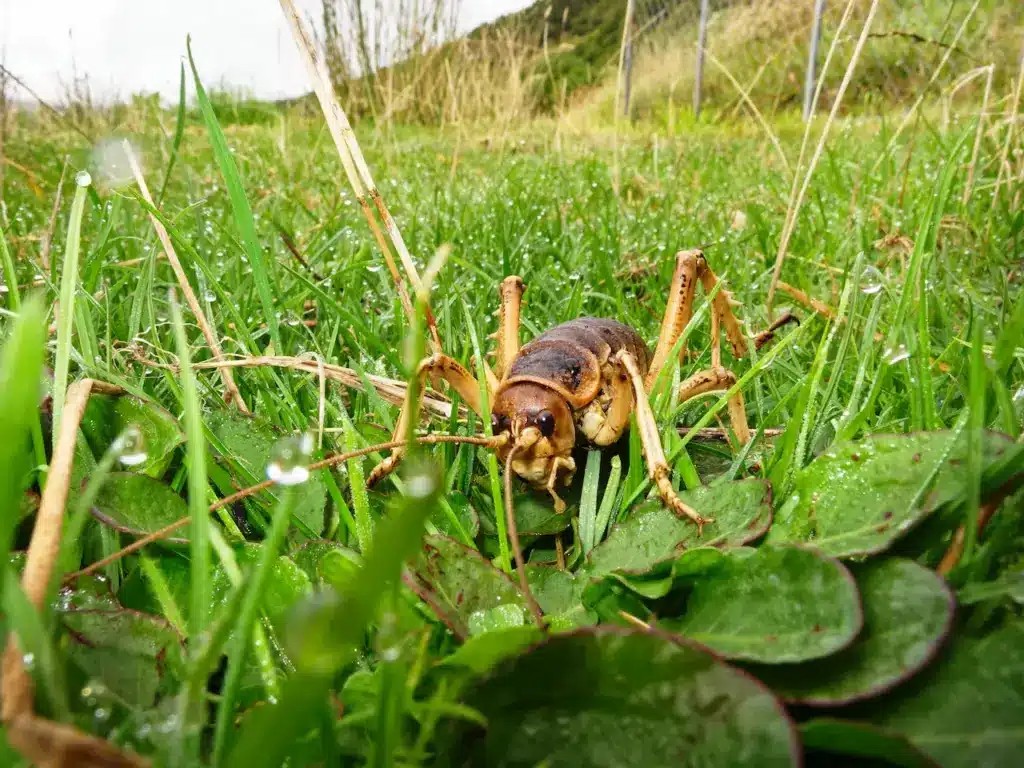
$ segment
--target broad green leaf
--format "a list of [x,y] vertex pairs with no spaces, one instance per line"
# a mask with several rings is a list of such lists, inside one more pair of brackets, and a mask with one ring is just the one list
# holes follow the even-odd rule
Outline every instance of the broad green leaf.
[[588,571],[595,576],[616,570],[643,573],[677,558],[681,551],[689,548],[710,546],[731,547],[740,546],[761,536],[771,523],[771,487],[757,478],[734,482],[702,487],[679,494],[682,500],[703,514],[714,518],[714,522],[704,526],[703,535],[698,535],[697,527],[690,521],[681,519],[658,502],[643,505],[625,522],[615,526],[606,540],[591,552]]
[[[103,524],[122,532],[138,536],[154,532],[189,515],[187,503],[183,498],[162,482],[146,475],[123,472],[109,474],[100,491],[92,508],[92,515]],[[184,527],[163,542],[179,544],[187,543],[188,528]]]
[[[268,575],[260,604],[261,610],[278,632],[282,631],[289,613],[295,604],[313,592],[309,575],[288,557],[282,555],[277,558]],[[244,574],[259,562],[262,545],[252,543],[236,544],[233,548],[238,565]],[[212,597],[215,606],[228,600],[232,589],[232,584],[227,574],[221,566],[217,565],[214,570],[212,581]],[[210,615],[217,615],[214,610]]]
[[[513,494],[517,530],[520,536],[531,536],[550,535],[562,532],[569,527],[572,517],[571,512],[556,513],[549,497],[528,492]],[[487,494],[479,493],[472,496],[479,513],[480,530],[487,536],[493,536],[497,534],[493,502]]]
[[905,768],[933,768],[936,764],[899,734],[892,734],[865,723],[823,718],[816,718],[800,725],[800,734],[805,748],[809,750],[881,761],[887,764],[901,766]]
[[467,497],[459,491],[450,491],[445,498],[462,532],[460,532],[448,511],[441,507],[432,515],[431,521],[440,534],[460,541],[463,531],[469,540],[474,540],[480,531],[480,518],[476,510]]
[[[828,554],[839,557],[855,557],[883,551],[939,506],[958,497],[965,489],[963,466],[966,448],[965,439],[950,446],[951,433],[941,431],[903,435],[877,435],[835,445],[796,475],[793,493],[777,513],[767,540],[771,542],[806,541]],[[984,466],[992,465],[1010,444],[1005,436],[988,432],[983,442]],[[935,473],[934,483],[929,489],[928,482]]]
[[81,610],[103,610],[110,611],[123,608],[114,596],[109,582],[106,577],[98,574],[92,574],[77,578],[72,586],[61,586],[55,606],[58,611]]
[[146,614],[121,609],[117,610],[74,610],[61,613],[60,620],[68,633],[67,649],[70,659],[91,679],[98,680],[127,706],[137,709],[145,709],[153,705],[159,692],[173,686],[179,678],[183,667],[183,650],[181,637],[162,619]]
[[453,653],[447,656],[438,664],[438,668],[452,668],[468,670],[476,675],[483,675],[505,660],[520,653],[541,640],[543,636],[538,628],[531,624],[489,632],[469,638]]
[[288,556],[308,575],[313,584],[331,583],[325,576],[325,569],[332,571],[332,575],[336,574],[337,565],[334,561],[338,556],[352,563],[353,568],[357,570],[358,565],[361,561],[361,557],[357,552],[346,547],[337,542],[326,540],[316,540],[308,542],[291,552]]
[[853,569],[863,603],[865,628],[850,647],[826,658],[802,664],[752,668],[752,672],[789,702],[817,705],[839,705],[880,694],[909,678],[932,660],[949,630],[953,619],[954,598],[940,576],[910,560],[888,559],[877,563],[869,563]]
[[543,643],[498,667],[492,676],[473,687],[463,700],[486,718],[487,728],[479,734],[467,723],[452,724],[441,736],[441,748],[452,764],[500,766],[648,766],[787,766],[799,763],[799,745],[795,730],[777,699],[752,678],[728,666],[707,651],[665,634],[599,628],[553,635]]
[[184,442],[184,434],[176,419],[166,410],[157,405],[129,395],[115,396],[93,394],[90,398],[82,420],[82,428],[87,437],[94,456],[102,456],[124,429],[131,425],[137,426],[143,435],[146,458],[139,464],[131,467],[131,471],[159,478],[167,471],[176,448]]
[[[312,592],[312,582],[306,571],[289,557],[283,555],[278,557],[270,572],[261,603],[261,609],[278,631],[282,629],[293,606]],[[189,598],[191,578],[189,561],[183,557],[168,555],[155,561],[167,584],[171,595],[187,622],[190,614]],[[141,572],[136,570],[127,578],[118,595],[125,604],[139,610],[159,611],[159,603]],[[225,568],[218,562],[213,568],[210,578],[212,603],[209,615],[216,617],[226,608],[232,597],[232,583]],[[258,562],[262,545],[257,543],[235,543],[232,548],[237,564],[245,578],[247,571]]]
[[905,735],[916,747],[946,768],[1017,765],[1024,750],[1024,643],[1024,621],[1013,619],[1003,627],[982,638],[962,636],[954,638],[950,648],[926,671],[875,704],[869,720],[888,731]]
[[[205,423],[212,432],[222,461],[226,462],[234,472],[242,475],[239,479],[243,487],[264,479],[267,464],[273,448],[281,437],[281,433],[265,421],[233,410],[222,410],[206,414]],[[327,494],[326,486],[319,473],[312,473],[308,480],[295,488],[294,518],[304,525],[306,534],[312,537],[319,537],[324,531]],[[277,487],[264,492],[277,499],[281,491]],[[229,493],[236,489],[221,488],[222,492]]]
[[[495,568],[477,552],[445,537],[429,536],[424,541],[424,550],[417,568],[417,574],[435,596],[444,614],[438,619],[456,622],[464,629],[474,634],[493,628],[500,628],[524,624],[528,617],[525,599],[510,577]],[[500,614],[495,614],[494,609],[500,609]]]
[[728,658],[771,663],[796,662],[828,656],[852,644],[863,624],[859,598],[853,578],[839,562],[808,548],[763,546],[750,556],[734,555],[704,578],[697,580],[681,619],[665,624]]
[[532,594],[538,603],[550,628],[554,630],[563,630],[596,624],[597,616],[582,604],[582,594],[589,581],[589,576],[581,573],[577,574],[551,566],[532,565],[527,567],[527,575]]

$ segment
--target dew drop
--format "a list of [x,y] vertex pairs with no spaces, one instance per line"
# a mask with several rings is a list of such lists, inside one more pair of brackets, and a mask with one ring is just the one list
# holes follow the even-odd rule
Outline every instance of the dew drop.
[[114,448],[122,465],[130,467],[136,466],[144,462],[148,457],[146,452],[144,436],[140,428],[136,424],[131,424],[124,429],[115,441]]
[[211,290],[207,290],[204,294],[204,299],[208,302],[212,302],[216,301],[217,297],[215,293]]
[[117,188],[125,187],[133,181],[134,175],[132,168],[131,157],[140,158],[140,152],[136,146],[122,137],[109,137],[98,142],[92,150],[92,165],[102,180],[112,187]]
[[910,350],[903,344],[901,344],[895,348],[887,350],[885,356],[885,362],[890,365],[893,365],[908,359],[910,355]]
[[92,182],[92,178],[89,172],[83,170],[77,173],[75,178],[76,184],[80,187],[86,187],[90,186]]
[[873,295],[877,294],[883,289],[885,280],[883,274],[875,267],[870,265],[863,270],[861,288],[862,293],[869,295]]
[[281,485],[291,486],[305,482],[310,476],[308,465],[314,444],[312,435],[307,432],[297,436],[287,437],[277,442],[272,450],[266,468],[266,476],[272,481]]

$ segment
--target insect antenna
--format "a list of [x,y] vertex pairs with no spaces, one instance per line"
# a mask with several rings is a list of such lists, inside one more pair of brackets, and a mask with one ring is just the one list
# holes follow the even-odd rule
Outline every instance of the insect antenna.
[[[156,531],[146,535],[106,557],[99,560],[80,570],[67,575],[64,579],[64,583],[70,583],[82,576],[88,575],[154,542],[162,540],[191,522],[191,516],[186,516]],[[486,436],[482,435],[469,436],[445,434],[430,434],[415,438],[412,442],[418,444],[459,443],[476,445],[495,449],[505,444],[509,435]],[[394,440],[333,455],[312,463],[307,467],[310,471],[328,468],[352,459],[380,451],[409,446],[410,440]],[[209,506],[208,512],[213,512],[268,489],[277,483],[268,479],[218,500]]]
[[537,625],[542,631],[546,630],[542,618],[542,612],[530,589],[525,568],[525,564],[516,524],[512,491],[512,461],[521,446],[517,443],[511,449],[506,459],[505,466],[504,481],[506,521],[509,536],[511,541],[522,591]]

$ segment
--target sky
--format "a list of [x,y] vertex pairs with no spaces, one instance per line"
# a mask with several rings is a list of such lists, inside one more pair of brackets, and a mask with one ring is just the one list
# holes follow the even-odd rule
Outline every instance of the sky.
[[[0,61],[47,101],[60,101],[75,76],[87,76],[93,97],[105,101],[139,92],[159,92],[168,102],[177,100],[180,63],[187,35],[191,35],[193,55],[205,85],[239,88],[261,98],[291,97],[311,90],[277,0],[0,0]],[[462,0],[461,28],[465,30],[531,4],[534,0]],[[321,0],[295,0],[300,11],[318,19]],[[27,101],[28,95],[18,90],[14,98]]]

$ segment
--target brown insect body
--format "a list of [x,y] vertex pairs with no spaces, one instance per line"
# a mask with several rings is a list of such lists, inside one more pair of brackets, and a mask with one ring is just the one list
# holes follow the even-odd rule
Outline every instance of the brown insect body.
[[[570,453],[575,445],[608,446],[617,441],[625,432],[633,406],[633,394],[627,375],[612,360],[622,351],[632,354],[644,376],[651,356],[647,345],[635,330],[617,321],[602,318],[584,317],[551,328],[520,349],[510,365],[507,378],[500,385],[492,409],[492,422],[496,433],[507,432],[513,438],[498,450],[503,461],[514,445],[520,446],[511,468],[515,473],[535,486],[550,489],[557,483],[570,484],[576,469]],[[537,419],[544,413],[550,414],[554,426],[549,435]]]
[[[649,398],[654,383],[665,366],[693,313],[694,292],[699,282],[710,294],[719,282],[700,250],[679,251],[659,335],[653,355],[636,331],[615,320],[585,317],[555,326],[521,348],[519,343],[520,313],[524,284],[518,276],[507,277],[501,283],[495,366],[480,383],[457,361],[439,352],[421,362],[418,370],[421,386],[428,376],[446,380],[474,413],[490,417],[496,436],[494,446],[513,473],[550,494],[559,513],[566,508],[555,487],[570,481],[576,469],[571,453],[578,442],[602,448],[619,440],[634,414],[649,475],[666,507],[701,526],[709,520],[681,500],[671,482],[671,473]],[[686,379],[675,395],[680,402],[710,391],[731,390],[738,378],[721,364],[721,338],[723,330],[736,358],[744,356],[750,343],[732,309],[737,304],[727,289],[719,289],[711,302],[711,367]],[[728,400],[729,417],[739,445],[751,440],[742,393],[734,390]],[[405,451],[397,448],[367,477],[370,486],[392,473]],[[408,433],[410,406],[406,402],[395,428],[396,440]],[[781,318],[766,331],[753,338],[753,345],[760,348],[788,318]],[[485,412],[480,385],[489,393],[490,415]]]

